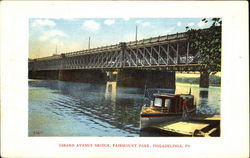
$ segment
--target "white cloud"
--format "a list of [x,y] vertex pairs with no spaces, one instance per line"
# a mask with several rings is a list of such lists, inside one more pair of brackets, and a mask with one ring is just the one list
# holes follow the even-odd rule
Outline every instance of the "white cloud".
[[66,36],[66,34],[59,30],[51,30],[44,32],[39,38],[40,41],[45,41],[53,37],[59,36],[64,37],[62,36]]
[[142,21],[141,26],[146,27],[146,26],[150,26],[152,24],[149,22],[143,22]]
[[68,21],[72,21],[76,20],[76,18],[66,17],[62,17],[64,18],[60,18],[60,19]]
[[45,20],[38,19],[34,21],[31,26],[34,27],[44,26],[48,26],[52,27],[56,25],[56,23],[54,21],[45,19]]
[[56,38],[55,39],[51,39],[50,42],[52,45],[63,46],[65,44],[63,42]]
[[150,26],[152,24],[150,22],[146,22],[141,20],[138,20],[137,19],[136,24],[143,26],[143,27]]
[[123,17],[124,21],[129,21],[131,19],[129,17],[125,17],[124,19]]
[[198,23],[197,24],[199,28],[203,28],[206,24],[205,22],[201,21]]
[[[58,54],[63,52],[64,50],[63,49],[64,43],[58,39],[54,38],[56,39],[51,39],[50,42],[51,47],[52,51],[53,52],[53,48],[54,50],[56,51],[54,52]],[[51,53],[53,54],[54,54],[54,53]]]
[[137,19],[136,24],[140,24],[144,21],[141,20],[138,20]]
[[195,23],[191,22],[192,23],[188,23],[187,26],[191,27],[195,25]]
[[183,23],[179,21],[178,23],[177,21],[177,26],[181,26],[182,24]]
[[108,19],[104,21],[104,24],[109,25],[111,25],[115,23],[115,20]]
[[97,22],[93,20],[87,20],[83,22],[83,27],[86,28],[91,31],[95,31],[99,29],[100,28],[100,24]]

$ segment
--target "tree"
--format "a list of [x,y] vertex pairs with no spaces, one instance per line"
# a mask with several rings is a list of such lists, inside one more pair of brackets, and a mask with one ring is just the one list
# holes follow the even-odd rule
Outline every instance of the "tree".
[[[210,73],[214,74],[217,72],[221,71],[221,32],[222,22],[221,18],[211,18],[212,24],[209,28],[205,29],[194,29],[187,27],[186,26],[187,32],[187,36],[190,43],[190,47],[194,50],[199,52],[200,54],[199,59],[200,63],[205,65],[206,72],[207,71],[210,75]],[[205,23],[208,23],[208,20],[205,18],[201,20]]]

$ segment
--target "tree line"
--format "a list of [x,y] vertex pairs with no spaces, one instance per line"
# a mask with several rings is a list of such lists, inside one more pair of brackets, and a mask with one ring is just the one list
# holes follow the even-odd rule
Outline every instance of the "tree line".
[[[198,77],[176,77],[176,81],[182,83],[198,84],[199,84],[200,80],[200,78]],[[210,75],[209,78],[209,85],[216,86],[221,86],[221,78],[220,76]]]

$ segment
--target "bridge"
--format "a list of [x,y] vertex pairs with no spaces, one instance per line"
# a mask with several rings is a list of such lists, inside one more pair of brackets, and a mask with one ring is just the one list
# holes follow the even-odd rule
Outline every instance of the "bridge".
[[107,46],[84,50],[77,51],[68,53],[63,53],[59,55],[55,55],[42,58],[39,58],[29,61],[29,70],[35,71],[46,70],[62,70],[85,69],[110,69],[133,68],[138,68],[145,69],[156,68],[169,70],[176,71],[201,71],[205,68],[199,63],[199,52],[196,52],[190,49],[189,43],[187,40],[185,33],[178,33],[172,35],[162,36],[136,41],[126,42],[122,42],[118,44]]
[[[201,84],[205,83],[205,86],[200,87],[208,87],[208,75],[202,72],[205,70],[205,66],[200,63],[199,56],[199,52],[192,50],[189,43],[185,32],[169,35],[156,37],[135,41],[125,42],[121,42],[118,44],[94,48],[93,49],[81,50],[67,53],[29,60],[28,69],[29,67],[29,78],[37,78],[33,76],[51,76],[51,73],[59,73],[55,75],[64,80],[70,80],[67,76],[73,76],[69,73],[76,73],[75,77],[86,72],[83,77],[89,76],[92,72],[94,76],[99,73],[108,72],[108,76],[112,75],[114,71],[125,72],[126,75],[121,75],[123,79],[119,78],[125,82],[126,78],[131,78],[131,75],[140,75],[136,78],[138,79],[143,76],[148,78],[148,73],[152,74],[157,73],[156,76],[165,75],[167,74],[166,82],[170,83],[176,87],[172,80],[175,81],[175,71],[183,71],[187,72],[192,71],[197,71],[201,72]],[[101,80],[106,80],[103,75],[99,75]],[[134,84],[140,84],[135,80],[133,80]],[[153,82],[159,82],[156,78]],[[89,77],[88,81],[94,77]],[[168,77],[173,75],[174,77]],[[171,85],[170,88],[174,88]]]

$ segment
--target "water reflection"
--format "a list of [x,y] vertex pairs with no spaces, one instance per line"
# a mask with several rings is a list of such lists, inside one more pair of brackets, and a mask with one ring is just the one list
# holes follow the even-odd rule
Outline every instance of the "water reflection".
[[112,103],[112,105],[116,106],[115,105],[116,103],[117,89],[117,82],[113,81],[114,82],[107,82],[106,87],[105,94],[105,98],[108,99],[110,98]]
[[201,88],[200,93],[200,98],[208,98],[208,90],[202,90]]
[[191,94],[194,95],[194,96],[198,111],[196,112],[199,114],[220,114],[220,87],[215,87],[211,86],[210,88],[199,88],[199,85],[193,84],[176,83],[176,94],[178,94],[189,93],[190,87],[191,89]]
[[200,114],[207,115],[211,115],[218,114],[218,112],[216,112],[216,107],[209,106],[208,99],[209,93],[208,89],[201,89],[200,92],[200,96],[199,101],[200,99],[200,105],[198,109],[198,113]]
[[[29,113],[30,119],[29,126],[30,132],[39,124],[43,127],[42,122],[46,120],[36,120],[35,115],[41,111],[50,117],[53,115],[55,120],[51,120],[51,122],[44,122],[53,129],[58,127],[53,124],[62,118],[70,121],[71,122],[66,121],[64,125],[65,126],[71,127],[72,122],[77,125],[80,129],[76,135],[111,136],[133,136],[138,135],[139,129],[138,115],[137,114],[142,105],[139,104],[143,98],[141,94],[135,95],[133,93],[137,93],[136,89],[130,89],[126,90],[122,89],[120,90],[124,92],[117,96],[116,88],[114,83],[112,84],[111,93],[107,89],[107,85],[79,83],[55,81],[41,81],[37,82],[29,82],[30,89],[29,94]],[[58,135],[64,135],[60,129],[56,129]],[[43,135],[55,135],[52,133],[47,131]],[[35,99],[33,95],[40,96],[40,99]],[[90,131],[84,134],[82,131],[86,132],[86,128]],[[32,135],[32,132],[28,134]]]
[[[139,115],[144,98],[144,89],[136,88],[117,87],[115,82],[110,82],[105,85],[103,84],[94,84],[84,83],[41,80],[33,80],[29,82],[29,136],[36,136],[33,131],[41,130],[43,136],[139,136]],[[203,95],[204,92],[196,85],[191,85],[192,93],[195,97],[200,113],[208,112],[203,109],[213,109],[215,113],[220,113],[220,88],[211,87],[207,91],[207,95]],[[177,84],[176,93],[189,93],[190,85],[181,84]]]

